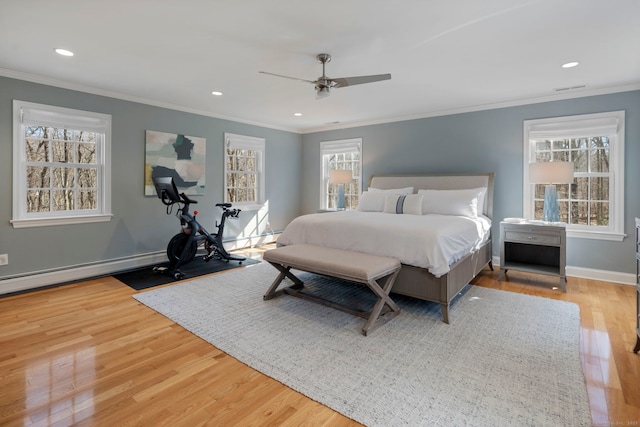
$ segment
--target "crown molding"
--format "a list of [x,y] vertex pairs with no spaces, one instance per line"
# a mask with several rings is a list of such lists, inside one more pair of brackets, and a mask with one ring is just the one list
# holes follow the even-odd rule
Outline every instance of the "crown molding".
[[0,68],[0,76],[87,93],[163,108],[256,126],[300,134],[305,134],[390,123],[488,110],[570,99],[632,91],[640,89],[640,82],[636,82],[619,86],[577,90],[541,96],[510,100],[495,103],[481,104],[459,108],[433,111],[404,116],[399,116],[347,123],[331,124],[306,128],[292,128],[252,121],[230,116],[222,115],[178,105],[101,89],[33,74]]
[[252,121],[220,114],[214,114],[209,111],[204,111],[183,106],[125,94],[101,89],[93,87],[33,74],[0,68],[0,76],[5,77],[71,90],[142,104],[199,115],[256,126],[296,133],[300,133],[300,129],[275,126],[270,124]]
[[375,120],[348,123],[332,124],[311,128],[307,128],[300,131],[303,134],[327,131],[382,124],[444,116],[480,111],[512,107],[534,104],[555,101],[588,97],[593,96],[640,90],[640,82],[611,87],[592,89],[584,89],[556,94],[512,100],[495,103],[491,103],[445,110],[437,110],[411,115],[377,119]]

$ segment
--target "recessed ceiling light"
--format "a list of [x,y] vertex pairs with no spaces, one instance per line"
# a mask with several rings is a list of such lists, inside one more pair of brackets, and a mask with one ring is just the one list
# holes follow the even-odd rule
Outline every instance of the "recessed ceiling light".
[[298,117],[302,116],[302,113],[294,113],[294,116]]
[[69,56],[74,56],[74,53],[68,50],[60,48],[57,48],[53,50],[60,55],[71,57]]
[[562,67],[563,68],[570,68],[575,67],[579,65],[579,62],[575,61],[571,61],[573,62],[568,62],[563,64]]
[[211,94],[215,96],[222,96],[223,94],[222,92],[216,91],[212,91]]

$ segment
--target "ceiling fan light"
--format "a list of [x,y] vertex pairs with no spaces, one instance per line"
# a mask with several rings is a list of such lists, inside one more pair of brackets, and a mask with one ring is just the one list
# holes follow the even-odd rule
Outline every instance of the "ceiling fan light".
[[324,86],[322,87],[316,87],[317,93],[317,98],[324,98],[329,96],[330,94],[330,89],[328,86]]

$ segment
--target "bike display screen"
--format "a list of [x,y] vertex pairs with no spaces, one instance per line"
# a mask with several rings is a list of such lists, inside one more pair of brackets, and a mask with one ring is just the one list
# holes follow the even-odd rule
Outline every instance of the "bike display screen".
[[172,177],[153,177],[154,184],[157,194],[160,199],[168,199],[172,201],[176,202],[180,201],[180,197],[176,186],[174,182]]

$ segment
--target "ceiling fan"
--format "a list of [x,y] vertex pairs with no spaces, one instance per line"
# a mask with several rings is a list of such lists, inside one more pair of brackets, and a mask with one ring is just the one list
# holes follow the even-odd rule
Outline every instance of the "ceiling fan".
[[315,85],[317,95],[317,99],[321,99],[330,95],[330,88],[338,88],[355,85],[374,82],[391,79],[391,74],[385,74],[362,76],[358,76],[338,78],[330,78],[325,75],[325,64],[331,61],[331,54],[321,53],[316,56],[318,62],[322,63],[322,76],[314,81],[267,72],[263,71],[259,71],[259,73],[296,80],[311,83]]

